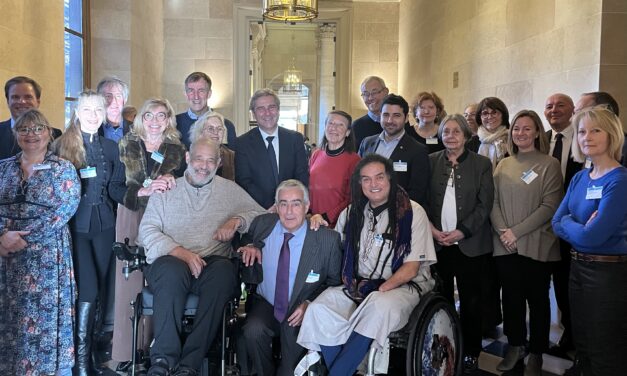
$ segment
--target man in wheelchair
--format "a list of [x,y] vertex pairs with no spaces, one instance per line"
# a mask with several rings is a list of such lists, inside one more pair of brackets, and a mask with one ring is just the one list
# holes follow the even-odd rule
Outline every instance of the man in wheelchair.
[[[186,156],[187,168],[183,177],[177,179],[173,189],[151,197],[139,228],[138,243],[145,248],[148,265],[145,270],[146,279],[154,297],[154,308],[153,323],[155,338],[150,352],[151,364],[148,375],[156,376],[177,375],[197,375],[203,358],[214,338],[221,323],[222,311],[228,300],[238,294],[236,263],[232,263],[230,258],[232,251],[231,241],[236,231],[245,232],[254,218],[264,210],[237,184],[215,175],[220,162],[219,144],[203,138],[192,144]],[[193,327],[184,344],[179,339],[182,332],[182,318],[188,293],[198,294],[199,300]]]
[[[250,268],[256,268],[256,274],[262,272],[262,281],[258,284],[256,293],[248,297],[246,321],[242,329],[243,337],[248,358],[252,364],[252,370],[246,361],[242,362],[242,374],[273,375],[277,374],[281,376],[293,375],[296,364],[306,351],[296,341],[302,320],[310,301],[314,299],[329,286],[339,285],[341,260],[340,237],[338,233],[330,229],[322,228],[316,231],[310,229],[306,217],[309,206],[308,189],[297,180],[286,180],[277,187],[275,199],[278,214],[266,214],[258,217],[253,221],[245,238],[249,240],[250,244],[239,249],[243,263],[248,267],[242,273],[250,272]],[[280,364],[276,373],[271,346],[274,337],[280,337]]]
[[342,279],[343,285],[329,288],[310,304],[305,314],[297,343],[311,351],[299,364],[298,370],[302,372],[319,359],[318,351],[322,353],[323,358],[330,375],[353,375],[374,341],[376,346],[380,348],[391,333],[400,329],[406,325],[411,313],[423,294],[432,289],[434,285],[429,266],[437,261],[428,220],[422,207],[409,199],[408,195],[396,182],[393,164],[387,158],[371,153],[359,162],[351,178],[352,203],[340,215],[336,228],[343,236],[344,254],[342,264]]

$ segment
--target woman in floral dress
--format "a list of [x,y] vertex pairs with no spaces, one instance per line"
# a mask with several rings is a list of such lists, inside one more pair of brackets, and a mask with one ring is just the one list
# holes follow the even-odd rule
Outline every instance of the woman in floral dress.
[[80,198],[80,182],[71,163],[53,154],[47,149],[52,139],[50,124],[38,110],[30,110],[18,119],[13,130],[22,152],[0,163],[0,310],[0,375],[69,375],[74,361],[73,328],[73,314],[76,295],[71,254],[71,241],[67,223],[76,211]]

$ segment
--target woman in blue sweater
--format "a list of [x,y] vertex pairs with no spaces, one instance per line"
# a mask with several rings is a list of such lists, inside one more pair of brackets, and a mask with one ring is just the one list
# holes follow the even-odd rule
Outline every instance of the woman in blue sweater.
[[623,375],[627,366],[627,276],[627,169],[619,164],[624,137],[620,120],[610,111],[600,106],[584,110],[575,115],[572,122],[577,132],[577,142],[573,144],[573,155],[582,161],[584,156],[592,161],[592,168],[581,171],[573,177],[565,197],[555,215],[552,222],[555,233],[573,245],[569,287],[573,333],[583,375]]

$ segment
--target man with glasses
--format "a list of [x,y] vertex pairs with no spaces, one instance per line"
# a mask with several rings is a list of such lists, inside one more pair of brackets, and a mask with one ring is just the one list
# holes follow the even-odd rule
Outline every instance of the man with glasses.
[[[5,83],[5,95],[8,107],[11,115],[10,119],[0,123],[0,160],[16,155],[21,150],[13,136],[12,129],[18,117],[33,108],[38,109],[40,105],[42,87],[34,80],[28,77],[22,76],[18,76],[12,78]],[[61,130],[51,127],[53,139],[61,135]]]
[[365,78],[361,85],[361,97],[369,112],[360,118],[355,120],[351,126],[355,135],[356,149],[359,149],[362,140],[369,136],[375,135],[380,133],[382,129],[380,122],[381,106],[382,100],[388,95],[389,91],[382,78],[375,76],[370,76]]
[[[202,72],[192,72],[185,80],[185,93],[189,107],[187,111],[176,115],[177,128],[181,134],[181,140],[188,150],[191,143],[189,132],[192,126],[197,119],[205,113],[212,110],[208,105],[208,101],[212,94],[212,82],[208,75]],[[225,118],[224,121],[227,132],[227,145],[230,149],[234,149],[234,145],[236,138],[236,133],[234,124],[229,120]]]
[[235,158],[235,180],[242,187],[263,207],[267,209],[274,205],[275,191],[280,182],[289,179],[295,179],[308,186],[309,179],[308,162],[303,137],[300,133],[277,126],[280,115],[280,100],[276,93],[270,89],[260,89],[254,93],[251,99],[249,108],[257,122],[258,127],[252,129],[237,139]]
[[99,130],[99,135],[112,140],[118,143],[123,136],[130,130],[132,123],[123,118],[123,109],[128,99],[129,91],[128,85],[123,81],[115,77],[105,77],[97,84],[97,92],[105,97],[106,103],[106,118],[104,123]]

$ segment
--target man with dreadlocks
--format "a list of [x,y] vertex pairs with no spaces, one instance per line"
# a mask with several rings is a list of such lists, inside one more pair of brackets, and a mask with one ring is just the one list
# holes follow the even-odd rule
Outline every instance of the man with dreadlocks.
[[321,352],[330,376],[353,374],[375,340],[375,347],[382,347],[390,333],[400,329],[406,324],[413,309],[418,303],[421,295],[433,288],[434,282],[428,267],[437,261],[427,217],[422,207],[409,199],[408,194],[398,185],[392,163],[385,157],[371,153],[359,162],[351,178],[351,205],[340,214],[336,230],[342,234],[344,249],[342,268],[342,286],[328,288],[307,308],[297,342],[311,351],[300,363],[313,364],[319,357],[317,350]]

